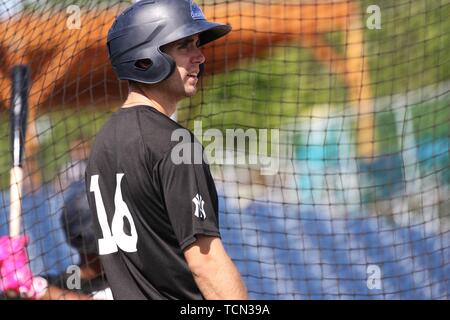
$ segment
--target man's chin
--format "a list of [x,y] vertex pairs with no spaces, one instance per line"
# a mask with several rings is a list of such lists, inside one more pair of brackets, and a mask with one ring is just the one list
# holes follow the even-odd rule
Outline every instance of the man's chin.
[[194,96],[197,92],[197,88],[190,88],[186,90],[185,91],[185,95],[186,97],[190,97]]

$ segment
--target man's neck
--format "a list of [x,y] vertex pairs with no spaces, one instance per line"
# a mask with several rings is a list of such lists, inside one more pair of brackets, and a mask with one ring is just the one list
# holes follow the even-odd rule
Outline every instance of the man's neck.
[[176,111],[176,101],[170,101],[169,97],[164,98],[155,94],[148,92],[144,92],[142,89],[138,88],[137,89],[133,88],[132,90],[131,88],[127,98],[122,107],[123,108],[127,108],[136,106],[141,105],[147,105],[151,106],[160,112],[164,114],[169,117]]

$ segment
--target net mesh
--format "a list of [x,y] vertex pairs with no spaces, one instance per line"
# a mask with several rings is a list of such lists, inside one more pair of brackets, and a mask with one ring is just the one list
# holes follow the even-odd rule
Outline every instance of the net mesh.
[[[375,5],[370,1],[290,1],[284,0],[236,1],[198,1],[208,19],[230,23],[234,29],[228,36],[203,48],[207,63],[201,89],[196,96],[180,103],[176,114],[177,122],[193,130],[211,151],[211,167],[219,196],[220,225],[224,245],[240,271],[251,297],[257,299],[448,299],[450,292],[450,172],[449,168],[450,120],[450,33],[450,2],[446,0],[395,1],[379,0]],[[81,264],[90,252],[91,243],[81,230],[90,223],[83,184],[85,163],[96,132],[126,98],[127,85],[117,81],[108,61],[105,36],[114,19],[130,1],[0,1],[0,118],[0,235],[8,235],[10,148],[9,143],[10,69],[17,64],[28,64],[31,69],[31,77],[22,218],[23,231],[30,239],[27,249],[33,274],[67,280],[69,266]]]

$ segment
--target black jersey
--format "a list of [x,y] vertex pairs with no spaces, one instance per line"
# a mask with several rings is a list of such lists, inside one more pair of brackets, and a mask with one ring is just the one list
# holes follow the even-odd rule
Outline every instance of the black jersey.
[[[172,141],[172,133],[178,129],[185,129],[165,115],[150,106],[136,106],[129,108],[122,108],[117,111],[98,133],[86,170],[86,185],[89,205],[94,216],[95,226],[101,260],[115,299],[199,299],[203,298],[193,278],[183,254],[183,250],[195,241],[195,234],[201,234],[220,237],[218,219],[218,205],[216,189],[208,166],[204,161],[198,162],[175,164],[171,157],[179,141]],[[187,131],[193,140],[195,135]]]

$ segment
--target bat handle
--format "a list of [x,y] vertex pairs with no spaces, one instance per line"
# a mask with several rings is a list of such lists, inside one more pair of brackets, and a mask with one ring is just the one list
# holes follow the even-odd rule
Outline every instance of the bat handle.
[[11,169],[10,174],[11,181],[10,186],[10,210],[9,231],[11,237],[19,236],[20,234],[21,219],[22,205],[22,196],[23,174],[23,170],[20,166],[16,166]]

